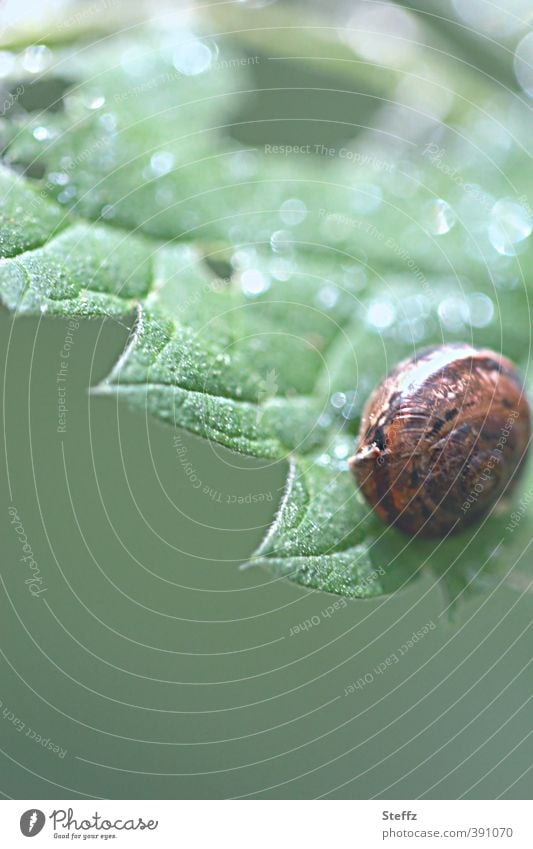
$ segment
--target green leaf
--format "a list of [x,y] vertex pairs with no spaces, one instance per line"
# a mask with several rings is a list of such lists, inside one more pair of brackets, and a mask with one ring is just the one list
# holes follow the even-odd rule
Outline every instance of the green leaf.
[[[313,461],[292,460],[285,492],[275,520],[263,542],[251,560],[251,564],[269,566],[277,576],[288,578],[306,587],[356,598],[367,598],[380,595],[392,588],[390,576],[398,587],[411,576],[402,569],[389,576],[383,563],[376,564],[372,556],[372,517],[345,470],[345,462],[334,462],[335,453],[343,455],[347,447],[344,441],[338,441],[330,457],[323,455]],[[322,466],[327,458],[329,467]]]
[[[475,198],[465,190],[460,173],[443,167],[422,148],[395,156],[377,147],[350,158],[277,155],[271,151],[243,149],[227,132],[249,85],[246,67],[231,64],[231,47],[171,34],[166,38],[125,39],[119,36],[80,51],[58,52],[50,78],[62,95],[39,114],[13,111],[3,119],[4,167],[0,172],[0,300],[18,314],[44,313],[61,316],[107,316],[127,324],[132,332],[125,352],[95,393],[117,396],[166,423],[245,454],[289,462],[288,484],[273,526],[250,562],[309,588],[365,599],[401,588],[423,571],[436,577],[452,600],[499,573],[525,540],[529,503],[516,529],[508,530],[511,506],[455,539],[433,542],[409,539],[384,526],[365,505],[347,468],[364,401],[375,384],[396,361],[422,345],[466,338],[498,349],[526,365],[530,330],[527,289],[521,272],[531,259],[528,239],[509,242],[494,213],[495,202],[509,193],[507,179],[497,167],[488,174],[477,162],[469,163],[468,179],[483,184]],[[479,130],[466,113],[463,126],[446,131],[452,157],[466,150]],[[516,141],[509,151],[507,175],[523,172],[522,125],[517,118]],[[206,63],[204,72],[184,73],[192,60]]]
[[7,257],[38,247],[48,240],[54,233],[60,231],[66,224],[64,212],[55,204],[49,201],[23,181],[15,181],[12,174],[0,168],[0,194],[1,198],[0,237],[0,256]]
[[123,316],[132,311],[136,303],[150,289],[151,281],[150,250],[139,240],[128,240],[103,228],[81,224],[76,224],[65,229],[41,248],[22,252],[18,256],[5,259],[0,263],[0,298],[8,308],[22,313],[48,312],[55,315],[106,316]]
[[230,361],[219,346],[200,343],[192,329],[179,326],[169,319],[140,311],[128,349],[107,380],[97,390],[100,394],[118,393],[132,404],[171,424],[186,428],[191,432],[246,454],[264,457],[279,457],[283,449],[271,429],[266,426],[257,401],[257,377],[246,373],[246,362],[237,357]]

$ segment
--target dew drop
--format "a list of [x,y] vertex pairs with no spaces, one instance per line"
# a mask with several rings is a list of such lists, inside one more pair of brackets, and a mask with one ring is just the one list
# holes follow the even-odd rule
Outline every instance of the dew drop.
[[68,185],[57,197],[58,202],[65,204],[69,202],[77,195],[77,191],[76,187],[72,185]]
[[192,39],[179,46],[173,56],[173,65],[179,72],[187,76],[195,76],[204,72],[211,66],[212,54],[208,46],[199,39]]
[[158,151],[151,156],[150,163],[150,168],[153,174],[158,177],[166,174],[171,171],[175,163],[175,157],[171,152],[163,151]]
[[352,447],[351,443],[347,440],[342,440],[336,444],[333,450],[334,455],[338,459],[343,459],[347,458],[350,454]]
[[515,246],[529,237],[533,228],[531,217],[522,205],[509,198],[505,198],[496,202],[492,208],[488,232],[489,239],[492,245],[499,254],[510,256],[516,255],[517,251]]
[[516,48],[514,60],[514,68],[515,74],[520,85],[523,90],[529,97],[533,97],[533,31],[522,39]]
[[327,285],[320,288],[315,298],[316,305],[326,310],[332,309],[337,303],[339,296],[339,291],[335,286]]
[[302,222],[307,217],[307,208],[304,202],[296,198],[290,198],[283,202],[280,208],[279,216],[283,223],[288,226],[294,226]]
[[34,45],[29,47],[24,51],[21,62],[22,66],[28,73],[35,74],[42,72],[52,61],[52,53],[49,48],[44,45]]
[[443,327],[450,332],[458,332],[462,331],[469,320],[469,314],[468,307],[464,299],[454,296],[448,296],[439,303],[437,311],[438,315]]
[[491,321],[494,315],[494,306],[490,297],[483,293],[479,292],[474,292],[466,297],[469,316],[469,321],[472,326],[478,328],[486,327]]
[[33,137],[38,141],[42,141],[47,140],[53,137],[53,132],[48,128],[43,126],[35,127],[32,133]]
[[384,329],[389,327],[394,321],[396,317],[396,311],[394,307],[389,301],[375,300],[369,304],[367,311],[366,318],[367,323],[378,329]]
[[156,189],[155,196],[156,201],[159,206],[166,208],[170,207],[173,203],[175,199],[172,189],[167,185],[161,185]]
[[330,402],[333,407],[338,410],[343,408],[346,403],[347,399],[345,394],[341,392],[336,392],[330,397]]
[[356,189],[356,194],[352,202],[352,207],[358,214],[365,215],[371,214],[377,210],[381,204],[382,200],[382,189],[377,185],[369,183],[360,183]]
[[106,100],[104,95],[98,95],[91,98],[88,103],[88,108],[91,110],[96,110],[100,108],[105,104]]
[[113,132],[117,127],[118,123],[116,115],[112,113],[105,113],[98,119],[100,124],[105,130],[109,132]]
[[471,28],[475,31],[480,31],[499,39],[511,36],[527,26],[531,11],[531,0],[505,0],[505,3],[488,3],[484,0],[453,0],[453,5],[458,16]]
[[277,253],[289,253],[293,248],[293,243],[291,235],[287,230],[277,230],[271,235],[270,242],[273,251]]
[[241,274],[240,281],[241,288],[244,294],[248,296],[256,296],[268,290],[270,286],[270,282],[268,278],[256,269],[248,269]]
[[439,198],[426,205],[423,223],[427,231],[434,235],[442,235],[448,233],[452,228],[456,222],[456,215],[450,204],[443,199]]
[[246,179],[256,175],[258,168],[258,163],[256,154],[252,151],[238,151],[231,156],[229,165],[231,175],[237,179]]
[[8,51],[0,51],[0,77],[5,77],[9,75],[13,70],[15,66],[15,59],[14,54]]
[[395,328],[396,331],[395,336],[401,341],[411,344],[414,342],[420,342],[428,335],[428,326],[426,321],[420,317],[412,317],[398,323]]
[[107,204],[102,207],[101,212],[101,217],[107,220],[113,219],[116,214],[116,210],[111,204]]
[[64,186],[68,184],[70,180],[70,178],[68,174],[64,172],[49,172],[47,176],[48,182],[54,184],[52,185]]
[[240,248],[234,252],[231,258],[231,263],[234,268],[239,270],[251,268],[257,262],[257,253],[254,247],[250,247],[248,248]]
[[271,5],[277,1],[275,0],[237,0],[242,6],[246,6],[253,9],[260,9],[265,7]]

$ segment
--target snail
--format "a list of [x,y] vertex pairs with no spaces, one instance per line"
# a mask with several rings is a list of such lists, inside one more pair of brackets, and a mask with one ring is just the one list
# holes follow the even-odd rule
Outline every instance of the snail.
[[372,392],[363,410],[358,444],[355,454],[348,462],[357,483],[368,502],[385,522],[411,535],[438,537],[457,532],[487,513],[514,485],[524,464],[530,438],[530,412],[519,374],[510,360],[489,350],[459,343],[428,348],[399,363]]

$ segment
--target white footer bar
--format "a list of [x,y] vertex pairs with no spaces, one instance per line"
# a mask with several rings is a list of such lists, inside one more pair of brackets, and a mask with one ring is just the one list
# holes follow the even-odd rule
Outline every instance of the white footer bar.
[[[76,843],[80,845],[130,847],[197,847],[201,849],[229,845],[233,849],[280,849],[295,847],[307,849],[372,849],[376,847],[484,847],[508,849],[531,849],[533,845],[533,827],[531,823],[531,804],[526,801],[288,801],[281,800],[219,801],[106,800],[100,801],[10,800],[0,802],[0,823],[1,845],[8,847],[22,846],[49,847]],[[34,836],[35,844],[27,843]]]

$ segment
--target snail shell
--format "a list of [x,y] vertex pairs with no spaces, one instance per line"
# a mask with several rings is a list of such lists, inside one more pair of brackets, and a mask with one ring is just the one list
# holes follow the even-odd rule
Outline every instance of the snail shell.
[[458,531],[484,514],[513,486],[524,463],[530,438],[530,412],[518,372],[508,359],[487,349],[479,350],[464,343],[430,348],[398,364],[372,393],[363,410],[358,447],[349,465],[367,501],[386,522],[409,534],[435,537]]

